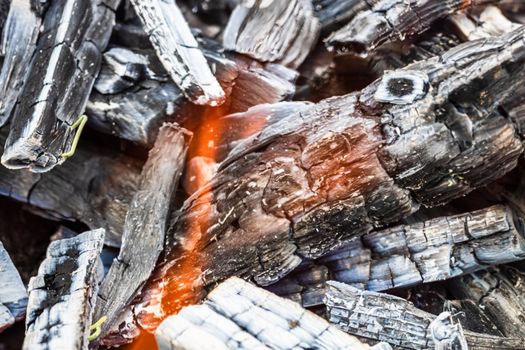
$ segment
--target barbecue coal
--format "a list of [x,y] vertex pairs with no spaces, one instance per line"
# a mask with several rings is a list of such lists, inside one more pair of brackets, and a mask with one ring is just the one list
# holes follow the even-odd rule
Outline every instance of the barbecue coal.
[[525,183],[523,158],[525,130],[525,6],[518,0],[289,0],[0,0],[0,138],[2,154],[0,173],[0,239],[0,349],[99,349],[131,343],[130,348],[377,349],[525,349],[522,290],[525,255]]

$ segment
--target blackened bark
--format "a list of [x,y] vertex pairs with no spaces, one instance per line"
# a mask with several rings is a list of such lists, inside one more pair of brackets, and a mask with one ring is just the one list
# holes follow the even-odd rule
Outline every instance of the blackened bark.
[[15,267],[8,253],[1,242],[0,243],[0,319],[0,332],[1,332],[16,322],[21,320],[25,317],[27,302],[27,292],[18,272]]

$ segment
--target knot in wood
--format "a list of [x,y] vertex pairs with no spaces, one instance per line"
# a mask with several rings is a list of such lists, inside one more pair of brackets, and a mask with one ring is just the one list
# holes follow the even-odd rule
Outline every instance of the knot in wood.
[[377,101],[395,104],[409,104],[424,97],[428,90],[428,77],[425,73],[417,71],[405,71],[397,71],[389,72],[384,75],[374,96]]

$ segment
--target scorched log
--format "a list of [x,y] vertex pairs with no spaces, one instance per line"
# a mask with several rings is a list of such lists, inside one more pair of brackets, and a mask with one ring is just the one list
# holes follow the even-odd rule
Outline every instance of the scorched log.
[[0,333],[7,328],[16,322],[21,320],[25,317],[27,302],[27,294],[26,289],[17,270],[14,265],[8,253],[0,241],[0,327]]
[[99,257],[104,241],[104,229],[98,229],[81,234],[73,238],[54,241],[49,245],[46,259],[41,263],[38,274],[29,281],[29,296],[26,323],[26,335],[23,346],[24,350],[51,349],[61,349],[68,350],[87,349],[88,342],[89,328],[92,323],[92,314],[99,282],[102,277],[102,267]]
[[166,231],[167,217],[173,193],[177,190],[179,180],[182,173],[188,147],[192,134],[174,124],[165,124],[161,128],[156,142],[142,171],[139,189],[133,197],[127,213],[123,231],[122,244],[118,257],[114,260],[108,273],[104,279],[99,292],[95,312],[95,320],[106,315],[107,321],[103,326],[106,330],[113,326],[117,316],[139,291],[153,270],[164,245],[164,238]]
[[461,331],[461,325],[450,322],[450,312],[445,312],[437,316],[418,309],[411,303],[399,297],[381,293],[360,290],[342,283],[329,281],[325,298],[328,320],[342,330],[353,335],[376,341],[384,341],[397,348],[404,349],[427,350],[452,349],[470,350],[507,349],[525,349],[525,338],[507,338],[487,335],[466,330]]
[[253,279],[262,286],[274,283],[298,266],[302,260],[319,258],[351,238],[400,220],[417,210],[420,205],[431,207],[444,204],[500,177],[515,167],[524,147],[511,122],[496,108],[518,85],[523,84],[525,55],[524,27],[507,35],[463,44],[441,55],[386,74],[361,92],[325,100],[299,113],[293,113],[237,144],[222,163],[214,179],[189,198],[173,219],[169,229],[165,253],[136,312],[144,328],[148,329],[165,316],[200,297],[198,290],[233,275]]
[[371,347],[329,325],[325,320],[290,301],[283,299],[238,278],[230,278],[213,290],[203,304],[185,307],[180,313],[165,320],[155,333],[160,350],[191,349],[274,349],[278,350],[293,349],[342,349],[355,350],[378,349],[392,349],[383,343],[378,347]]
[[11,169],[29,168],[32,172],[45,172],[57,165],[64,162],[72,146],[77,130],[73,127],[83,112],[95,79],[100,69],[101,55],[108,42],[115,19],[115,10],[120,0],[58,0],[51,2],[45,13],[42,28],[35,51],[28,66],[22,68],[28,70],[24,86],[20,94],[17,105],[14,111],[10,131],[1,160],[4,165]]

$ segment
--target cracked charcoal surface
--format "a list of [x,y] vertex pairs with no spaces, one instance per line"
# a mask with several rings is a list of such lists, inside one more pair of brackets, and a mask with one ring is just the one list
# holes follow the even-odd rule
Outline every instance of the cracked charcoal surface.
[[23,349],[31,350],[36,349],[87,349],[89,328],[92,323],[92,310],[101,277],[99,257],[104,242],[104,229],[99,229],[86,232],[75,237],[52,242],[48,248],[46,259],[41,263],[38,274],[30,280],[28,288],[29,294],[26,324],[26,335],[24,342]]
[[2,242],[0,242],[0,318],[0,333],[18,321],[22,320],[25,316],[27,303],[27,294],[26,289],[22,281],[20,276]]

